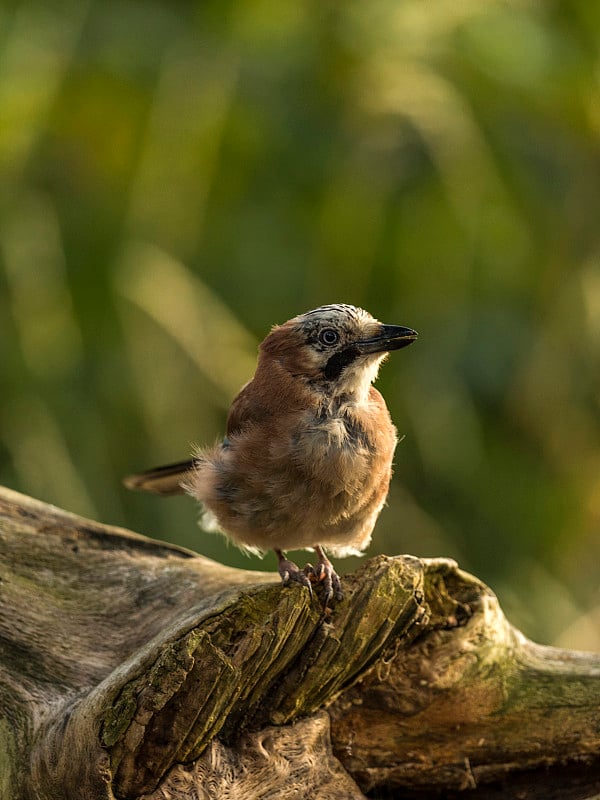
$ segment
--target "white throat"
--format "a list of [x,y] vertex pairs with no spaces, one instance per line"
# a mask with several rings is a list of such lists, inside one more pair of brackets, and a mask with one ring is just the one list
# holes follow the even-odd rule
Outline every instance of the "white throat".
[[372,384],[376,379],[381,363],[386,354],[376,355],[378,356],[360,357],[343,371],[335,386],[335,395],[346,395],[351,397],[357,404],[366,404],[368,400],[369,391]]

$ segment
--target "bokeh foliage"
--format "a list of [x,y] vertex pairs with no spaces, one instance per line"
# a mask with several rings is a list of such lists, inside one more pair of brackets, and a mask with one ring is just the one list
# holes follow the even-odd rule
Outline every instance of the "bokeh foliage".
[[131,495],[119,486],[121,476],[134,470],[187,456],[191,442],[209,443],[222,433],[228,402],[252,373],[256,344],[272,324],[328,301],[363,305],[385,322],[411,325],[421,332],[419,343],[389,359],[379,383],[402,436],[389,506],[380,519],[371,552],[453,556],[496,588],[507,611],[532,636],[573,646],[600,648],[599,526],[600,518],[600,5],[588,0],[432,0],[304,3],[290,0],[219,2],[6,0],[0,7],[0,474],[3,483],[83,514],[181,543],[238,566],[258,566],[216,537],[198,533],[192,501]]

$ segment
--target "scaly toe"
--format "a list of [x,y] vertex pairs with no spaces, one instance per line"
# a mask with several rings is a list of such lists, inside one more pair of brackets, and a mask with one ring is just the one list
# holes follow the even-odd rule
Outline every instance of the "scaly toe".
[[343,600],[343,590],[342,592],[341,582],[339,577],[334,570],[331,577],[332,581],[332,587],[334,595],[336,600],[339,601]]
[[278,569],[283,585],[288,585],[293,582],[301,585],[307,588],[311,597],[312,597],[312,587],[311,582],[307,574],[294,563],[287,559],[280,559]]
[[312,570],[313,579],[323,584],[323,607],[326,611],[328,602],[334,597],[338,601],[343,600],[343,595],[340,578],[335,571],[331,563],[328,559],[318,561],[316,565]]

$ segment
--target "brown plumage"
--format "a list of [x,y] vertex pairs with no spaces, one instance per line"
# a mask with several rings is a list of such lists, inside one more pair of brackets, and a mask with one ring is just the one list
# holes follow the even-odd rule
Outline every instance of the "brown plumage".
[[[397,433],[381,394],[371,385],[387,352],[409,345],[418,335],[412,329],[379,323],[368,312],[348,305],[331,305],[318,308],[273,328],[260,346],[256,374],[233,401],[227,420],[225,440],[212,448],[200,450],[193,459],[128,477],[125,485],[161,494],[189,493],[201,502],[208,518],[238,546],[255,552],[273,549],[277,553],[282,582],[297,581],[311,589],[311,581],[323,581],[326,603],[333,593],[341,597],[340,582],[322,548],[340,556],[361,552],[368,546],[374,525],[387,497]],[[317,566],[300,569],[285,557],[284,550],[315,549]]]

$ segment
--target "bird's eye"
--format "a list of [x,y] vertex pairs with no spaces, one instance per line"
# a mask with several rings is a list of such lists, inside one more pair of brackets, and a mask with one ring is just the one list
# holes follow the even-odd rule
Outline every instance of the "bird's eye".
[[319,334],[319,341],[327,346],[331,346],[336,344],[339,340],[339,336],[337,332],[333,329],[329,328],[324,328]]

